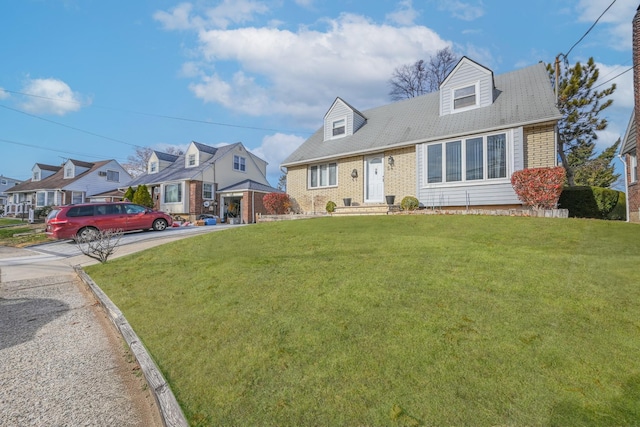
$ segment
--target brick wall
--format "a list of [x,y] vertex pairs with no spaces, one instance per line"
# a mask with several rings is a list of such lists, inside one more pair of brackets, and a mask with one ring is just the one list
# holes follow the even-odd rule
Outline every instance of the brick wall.
[[203,186],[201,181],[189,181],[189,211],[188,213],[191,221],[194,221],[200,214],[204,213]]
[[[638,68],[640,65],[640,6],[633,19],[632,31],[633,59],[633,74],[634,100],[636,127],[636,155],[640,154],[640,71]],[[640,206],[640,183],[630,184],[630,170],[627,166],[627,180],[628,186],[627,201],[629,213],[629,221],[636,222],[640,222],[639,212]],[[628,154],[626,159],[628,167],[630,164]]]
[[554,123],[548,123],[546,124],[541,124],[524,128],[524,167],[528,168],[551,167],[556,166],[557,155],[555,150],[555,128]]
[[[328,188],[308,189],[307,165],[288,168],[287,179],[287,191],[292,201],[292,210],[297,213],[326,213],[326,203],[331,200],[342,207],[344,198],[351,198],[351,205],[360,205],[364,203],[365,183],[364,176],[365,156],[354,156],[337,161],[338,169],[337,186]],[[385,194],[392,194],[396,196],[396,204],[406,195],[415,195],[416,187],[416,167],[415,146],[384,152],[385,182]],[[388,156],[394,156],[394,167],[388,166]],[[352,178],[351,174],[354,168],[357,172],[357,178]]]

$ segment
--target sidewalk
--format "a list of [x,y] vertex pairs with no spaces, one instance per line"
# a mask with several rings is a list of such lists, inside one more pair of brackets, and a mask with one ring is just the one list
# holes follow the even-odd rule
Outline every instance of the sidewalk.
[[[73,265],[88,265],[97,262],[84,255],[68,258],[58,258],[24,249],[0,247],[0,426],[40,426],[63,425],[108,426],[159,426],[163,424],[158,407],[132,354],[94,296],[80,280],[73,269]],[[180,238],[173,237],[119,247],[113,258],[125,255]]]

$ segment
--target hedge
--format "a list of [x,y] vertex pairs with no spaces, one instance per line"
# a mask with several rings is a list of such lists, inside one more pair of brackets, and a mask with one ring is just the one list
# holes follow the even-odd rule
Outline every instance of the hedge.
[[559,208],[568,209],[570,217],[587,218],[607,219],[618,203],[621,192],[611,189],[598,187],[581,186],[565,187],[559,199]]

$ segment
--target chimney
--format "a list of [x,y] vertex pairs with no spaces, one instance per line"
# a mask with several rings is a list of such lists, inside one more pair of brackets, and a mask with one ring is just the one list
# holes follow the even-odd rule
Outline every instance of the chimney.
[[636,137],[636,153],[640,155],[640,68],[640,6],[639,6],[633,19],[632,24],[632,49],[633,71],[634,106],[635,111]]

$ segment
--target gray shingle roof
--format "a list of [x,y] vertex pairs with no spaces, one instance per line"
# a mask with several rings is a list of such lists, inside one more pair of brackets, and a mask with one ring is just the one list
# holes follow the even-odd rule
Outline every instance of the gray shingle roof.
[[240,142],[217,148],[205,145],[197,142],[193,142],[199,150],[213,155],[213,157],[205,162],[195,167],[185,168],[185,154],[177,156],[173,161],[173,163],[158,173],[150,174],[146,173],[134,179],[129,185],[133,187],[144,184],[147,185],[173,181],[190,180],[199,176],[202,171],[210,167],[212,163],[216,161],[230,151],[234,149],[237,145],[241,145]]
[[282,193],[282,191],[278,189],[272,187],[268,185],[262,184],[252,180],[248,179],[232,185],[218,190],[218,192],[224,192],[239,191],[248,190],[268,193],[275,192]]
[[[64,189],[70,184],[94,172],[101,167],[111,162],[113,160],[108,160],[91,163],[85,162],[78,162],[74,161],[74,165],[79,163],[90,166],[88,170],[72,178],[64,178],[64,172],[61,167],[57,167],[57,172],[50,176],[37,181],[28,180],[11,188],[11,192],[23,192],[41,190],[51,190]],[[38,164],[41,170],[43,165]]]
[[154,151],[154,152],[159,160],[173,162],[178,158],[178,155],[169,154],[164,152]]
[[363,115],[367,118],[367,123],[352,135],[323,142],[323,128],[321,128],[283,161],[282,166],[289,166],[355,154],[379,151],[387,147],[394,147],[444,139],[471,134],[541,122],[557,120],[561,117],[556,105],[548,74],[544,64],[540,63],[519,70],[495,76],[494,102],[491,106],[443,116],[439,116],[439,91],[364,111]]

